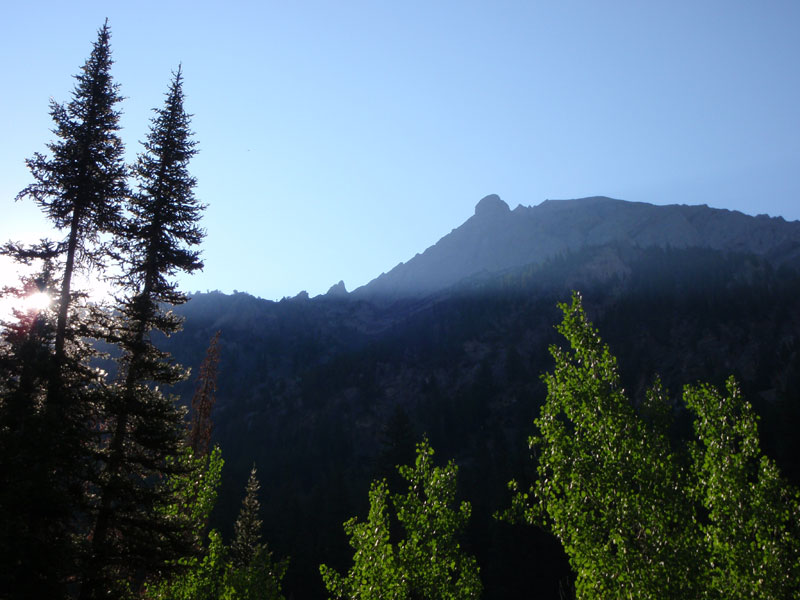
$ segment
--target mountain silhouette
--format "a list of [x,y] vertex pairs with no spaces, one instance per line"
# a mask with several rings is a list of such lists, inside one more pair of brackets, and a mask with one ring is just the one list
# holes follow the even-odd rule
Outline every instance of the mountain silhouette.
[[728,252],[751,253],[765,258],[773,264],[800,264],[800,223],[761,215],[755,218],[736,211],[699,206],[675,205],[660,206],[639,202],[631,202],[599,196],[572,200],[547,200],[536,206],[511,209],[495,194],[484,197],[476,206],[474,215],[425,251],[402,263],[353,292],[355,297],[394,299],[409,296],[422,296],[445,289],[464,279],[483,273],[495,273],[530,264],[540,264],[558,255],[613,243],[624,243],[636,247],[706,248]]

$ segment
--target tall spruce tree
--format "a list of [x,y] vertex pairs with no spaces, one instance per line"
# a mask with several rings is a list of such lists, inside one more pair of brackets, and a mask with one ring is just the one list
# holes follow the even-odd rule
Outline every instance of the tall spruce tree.
[[261,542],[261,534],[262,522],[259,516],[260,508],[258,493],[260,488],[255,467],[253,465],[245,490],[245,494],[239,514],[234,526],[234,538],[230,547],[231,568],[229,575],[230,586],[234,597],[244,600],[278,600],[283,598],[280,589],[280,583],[287,566],[287,561],[273,561],[272,554],[267,545]]
[[[39,383],[31,388],[17,387],[16,402],[26,402],[37,410],[26,412],[31,421],[16,425],[33,433],[26,455],[29,461],[24,471],[15,475],[26,482],[29,495],[38,501],[22,507],[17,519],[37,523],[13,542],[11,553],[25,565],[17,580],[26,580],[25,589],[10,589],[8,597],[59,597],[67,594],[67,583],[76,572],[83,536],[79,530],[84,520],[86,481],[96,438],[96,389],[102,385],[100,373],[89,367],[88,358],[93,354],[85,339],[93,334],[91,324],[84,320],[80,304],[86,295],[74,292],[73,277],[76,271],[101,266],[105,255],[104,236],[118,230],[122,202],[127,193],[123,145],[118,135],[120,94],[111,77],[110,31],[106,22],[99,31],[90,55],[77,76],[71,100],[65,104],[51,102],[50,111],[57,139],[47,145],[49,154],[37,153],[26,162],[35,181],[20,192],[16,199],[33,198],[58,230],[66,232],[51,260],[59,268],[53,333],[37,359],[38,372],[46,376],[46,395],[42,397]],[[8,246],[9,255],[24,262],[26,250],[18,246]],[[33,564],[21,556],[40,556]]]
[[118,244],[125,271],[119,282],[128,295],[119,301],[120,322],[115,340],[123,350],[118,383],[106,390],[104,410],[107,438],[100,454],[102,468],[98,482],[96,512],[91,535],[91,555],[84,570],[81,598],[120,597],[129,585],[168,569],[175,559],[190,554],[194,545],[193,527],[187,514],[171,515],[166,508],[175,503],[169,480],[188,464],[177,459],[183,453],[185,428],[183,411],[157,386],[174,384],[186,377],[186,372],[153,344],[152,333],[172,334],[180,328],[182,321],[165,307],[186,302],[186,296],[178,290],[172,276],[179,272],[191,273],[203,266],[195,249],[205,235],[197,224],[203,207],[194,196],[195,178],[189,174],[188,165],[196,150],[190,127],[190,116],[183,110],[183,81],[180,67],[173,77],[163,107],[155,111],[150,130],[134,169],[138,189],[131,199],[130,215]]
[[[118,135],[120,112],[117,106],[123,99],[111,76],[110,30],[106,21],[100,31],[89,58],[75,78],[77,82],[70,102],[64,105],[51,101],[51,115],[55,123],[54,131],[59,139],[47,145],[52,156],[37,153],[26,162],[35,180],[18,194],[17,199],[30,197],[42,208],[57,229],[69,232],[61,247],[64,254],[64,269],[61,281],[55,347],[56,366],[61,368],[65,356],[73,274],[78,267],[102,265],[105,251],[100,238],[103,233],[118,233],[123,202],[128,194],[123,144]],[[57,369],[53,386],[59,386]]]

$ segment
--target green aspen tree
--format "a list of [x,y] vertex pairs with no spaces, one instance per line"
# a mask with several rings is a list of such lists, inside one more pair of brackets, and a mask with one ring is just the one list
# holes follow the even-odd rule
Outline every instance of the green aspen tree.
[[470,518],[471,508],[468,502],[455,503],[457,468],[452,461],[442,467],[433,466],[433,450],[425,439],[417,445],[416,464],[397,467],[408,484],[408,493],[394,495],[391,500],[404,533],[403,538],[396,545],[390,542],[387,486],[385,481],[374,482],[370,492],[370,509],[367,521],[362,524],[353,518],[344,525],[355,551],[354,564],[345,577],[326,566],[320,568],[328,591],[336,598],[367,599],[405,599],[462,600],[479,598],[482,592],[479,570],[474,557],[465,553],[457,539]]
[[[665,427],[641,418],[622,389],[616,361],[585,315],[579,295],[575,294],[570,305],[560,304],[564,317],[558,329],[569,343],[569,350],[551,346],[555,369],[544,376],[549,394],[535,423],[539,433],[530,439],[538,458],[538,478],[530,494],[518,493],[516,501],[530,521],[544,524],[561,542],[576,573],[576,594],[581,599],[674,598],[695,597],[707,555],[698,552],[700,535],[691,503],[686,502],[683,490],[687,487],[688,475],[672,452]],[[657,413],[657,407],[666,403],[658,383],[648,394],[647,404]],[[523,506],[533,499],[533,506]]]
[[707,597],[716,599],[731,598],[778,599],[800,598],[800,498],[798,491],[784,481],[774,462],[760,450],[756,415],[749,403],[745,401],[734,379],[729,378],[724,394],[710,385],[687,386],[684,391],[684,401],[695,414],[694,428],[697,440],[692,450],[696,483],[694,492],[706,511],[703,527],[706,545],[710,553]]

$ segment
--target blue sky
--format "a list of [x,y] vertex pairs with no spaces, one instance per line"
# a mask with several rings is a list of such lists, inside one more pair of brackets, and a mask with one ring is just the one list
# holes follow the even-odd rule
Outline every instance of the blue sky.
[[699,204],[800,220],[800,2],[679,1],[663,2],[356,1],[240,2],[77,2],[5,3],[0,31],[4,92],[0,97],[0,240],[54,236],[35,205],[12,199],[31,180],[23,162],[52,139],[47,100],[68,101],[73,80],[107,16],[111,27],[115,78],[125,96],[123,134],[131,159],[139,150],[152,108],[160,105],[172,70],[183,63],[186,97],[200,151],[191,168],[200,182],[196,193],[208,206],[205,216],[204,272],[183,281],[184,290],[238,290],[274,300],[306,290],[315,296],[342,278],[351,290],[430,246],[472,214],[475,202],[495,192],[511,205],[535,205],[546,199],[604,195],[641,202]]

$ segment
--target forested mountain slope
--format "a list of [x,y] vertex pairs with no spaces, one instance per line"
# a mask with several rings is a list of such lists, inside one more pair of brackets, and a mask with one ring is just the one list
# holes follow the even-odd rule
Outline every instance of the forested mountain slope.
[[[220,329],[219,397],[215,413],[215,436],[227,458],[223,493],[217,510],[220,524],[229,523],[238,503],[238,494],[254,460],[262,477],[265,534],[277,554],[292,557],[284,589],[298,597],[324,597],[317,568],[321,561],[345,571],[352,555],[340,524],[354,514],[364,514],[370,479],[387,475],[396,486],[392,465],[413,460],[413,444],[426,432],[439,455],[457,460],[461,493],[474,504],[466,547],[478,557],[486,597],[555,597],[570,571],[558,543],[541,531],[497,523],[491,514],[508,506],[507,481],[532,473],[527,441],[545,394],[539,375],[553,366],[547,347],[559,341],[553,327],[558,319],[556,302],[568,299],[571,289],[581,289],[589,315],[619,358],[626,387],[637,399],[658,373],[676,400],[684,383],[702,379],[719,385],[731,373],[741,381],[746,395],[762,416],[762,444],[796,482],[800,452],[792,432],[800,425],[800,302],[800,277],[793,267],[793,225],[755,218],[729,213],[726,218],[747,219],[772,243],[736,242],[744,233],[717,236],[746,253],[668,243],[643,247],[644,226],[636,240],[622,239],[561,253],[558,257],[492,272],[485,269],[435,293],[394,298],[334,295],[269,302],[243,294],[198,294],[181,311],[187,318],[183,332],[169,340],[168,348],[183,364],[198,365],[209,338]],[[680,440],[688,427],[685,413],[676,408],[675,438]],[[694,207],[701,216],[712,209]]]

